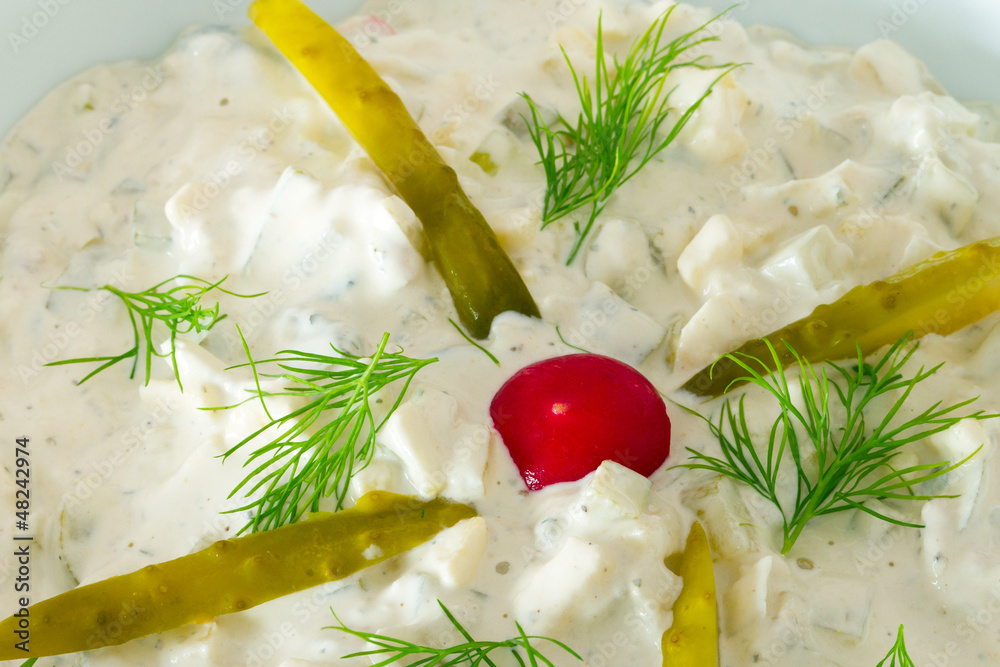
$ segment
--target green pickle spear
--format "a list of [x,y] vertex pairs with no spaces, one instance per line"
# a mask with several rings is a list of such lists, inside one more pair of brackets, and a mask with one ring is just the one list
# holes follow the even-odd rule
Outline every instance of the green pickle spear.
[[256,0],[248,11],[252,20],[318,91],[420,220],[431,255],[445,281],[463,325],[477,338],[487,338],[493,318],[507,309],[538,318],[539,311],[524,282],[481,213],[474,207],[460,186],[455,171],[447,165],[402,104],[400,99],[344,37],[298,0]]
[[[944,251],[887,278],[854,288],[832,304],[820,305],[808,316],[760,339],[749,341],[731,353],[773,371],[776,367],[767,343],[771,344],[784,367],[796,363],[785,341],[809,362],[833,361],[857,357],[858,349],[866,356],[912,332],[915,339],[930,333],[945,335],[963,328],[1000,309],[1000,236],[974,243],[952,251]],[[713,397],[721,395],[747,375],[746,371],[725,356],[693,376],[682,388],[700,396]]]
[[678,573],[683,582],[682,590],[674,604],[672,626],[663,634],[661,644],[663,659],[663,667],[716,667],[718,663],[718,629],[715,580],[707,535],[701,524],[696,521],[692,526],[679,564]]
[[[133,639],[195,623],[205,623],[218,616],[245,610],[270,600],[349,575],[424,543],[442,530],[477,514],[468,506],[437,499],[426,502],[393,493],[373,491],[360,498],[355,507],[335,514],[318,513],[299,523],[218,542],[201,551],[131,573],[79,587],[28,607],[25,614],[16,614],[0,623],[0,636],[10,639],[0,644],[0,660],[57,655],[122,644]],[[28,652],[14,647],[26,636]]]

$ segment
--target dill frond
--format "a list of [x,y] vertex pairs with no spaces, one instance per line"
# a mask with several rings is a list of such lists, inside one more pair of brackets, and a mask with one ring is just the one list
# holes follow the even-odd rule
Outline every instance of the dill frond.
[[[864,504],[871,499],[922,501],[956,496],[918,493],[918,486],[960,468],[980,450],[957,462],[946,461],[898,468],[893,465],[906,446],[947,429],[963,419],[987,419],[999,416],[981,411],[959,415],[955,413],[977,399],[973,398],[943,408],[939,402],[900,423],[893,423],[917,385],[936,373],[942,365],[926,370],[922,367],[909,379],[901,372],[916,349],[907,333],[874,364],[867,363],[859,349],[856,365],[846,367],[829,362],[819,371],[788,345],[801,369],[797,397],[774,348],[767,343],[777,367],[773,374],[755,358],[740,355],[725,355],[747,373],[744,379],[771,394],[781,409],[764,446],[756,444],[748,426],[743,396],[735,406],[726,398],[716,422],[687,407],[683,409],[703,420],[721,445],[722,458],[688,448],[693,462],[679,465],[691,469],[703,469],[733,478],[751,487],[778,508],[783,521],[782,553],[787,555],[808,522],[820,516],[856,509],[895,525],[920,528],[924,526],[892,517]],[[789,465],[794,468],[795,482],[791,496],[779,490],[779,473]],[[874,401],[891,395],[891,405],[879,417],[873,409]]]
[[[127,292],[110,285],[97,288],[109,292],[119,298],[126,307],[134,337],[133,346],[119,355],[87,357],[55,361],[44,365],[51,366],[85,363],[101,364],[81,379],[77,384],[82,384],[95,375],[127,359],[133,359],[129,377],[134,378],[141,355],[144,363],[144,384],[149,385],[152,357],[170,358],[176,381],[182,392],[183,388],[177,364],[175,343],[177,335],[207,331],[224,318],[218,302],[209,309],[201,304],[202,297],[214,290],[240,298],[255,298],[264,294],[241,294],[229,291],[220,286],[228,277],[212,282],[189,275],[179,274],[139,292]],[[153,342],[154,326],[161,323],[169,333],[169,351],[162,353],[156,350]],[[57,286],[52,289],[90,291],[87,287]],[[175,281],[182,284],[160,291],[164,286]]]
[[[307,512],[318,511],[321,498],[335,497],[337,510],[342,509],[351,477],[369,464],[374,451],[376,434],[400,404],[416,372],[438,359],[410,359],[399,353],[386,351],[390,334],[385,333],[370,358],[363,358],[338,349],[331,344],[334,356],[285,349],[270,359],[254,361],[244,338],[243,347],[249,361],[236,367],[251,367],[255,384],[254,397],[260,401],[270,421],[222,454],[223,461],[273,427],[287,430],[253,451],[244,465],[252,469],[230,494],[231,498],[242,491],[249,503],[226,513],[253,511],[254,517],[239,532],[268,530],[296,521]],[[376,394],[386,387],[401,380],[402,384],[395,400],[381,419],[376,421],[371,405]],[[264,399],[275,396],[288,396],[304,400],[305,404],[280,417],[271,417]],[[288,384],[282,390],[271,392],[261,388],[260,377],[284,379]],[[280,372],[262,372],[260,366],[276,365]]]
[[552,667],[554,663],[530,642],[546,642],[554,645],[578,660],[584,660],[567,645],[557,640],[541,636],[527,635],[519,623],[515,623],[518,636],[501,641],[479,641],[474,639],[442,602],[438,600],[439,605],[451,624],[464,638],[465,642],[444,648],[434,648],[383,635],[355,630],[346,627],[334,613],[338,625],[326,627],[352,635],[372,644],[375,648],[346,655],[342,658],[368,657],[374,661],[376,656],[389,656],[375,663],[372,667],[383,667],[407,660],[406,664],[412,667],[458,667],[462,665],[477,666],[482,665],[497,666],[488,655],[495,650],[508,649],[520,667],[546,665]]
[[[596,41],[596,64],[593,82],[577,71],[563,49],[563,54],[572,76],[582,109],[575,123],[560,115],[552,128],[547,124],[539,107],[528,93],[520,93],[529,106],[530,117],[525,119],[531,139],[537,150],[546,178],[546,190],[542,215],[542,228],[580,209],[588,209],[583,220],[572,222],[577,236],[566,262],[571,264],[613,194],[674,140],[721,79],[741,64],[729,63],[713,65],[705,54],[688,60],[682,58],[688,51],[718,38],[701,32],[726,12],[720,14],[703,25],[667,42],[662,34],[676,5],[665,11],[631,46],[624,60],[606,55],[600,18],[598,23]],[[667,122],[674,108],[670,106],[671,89],[665,89],[666,78],[673,72],[684,68],[722,70],[703,94],[671,124]]]
[[876,667],[915,667],[915,664],[908,654],[905,646],[903,625],[900,625],[898,629],[897,638],[895,643],[890,651],[883,660],[878,663]]

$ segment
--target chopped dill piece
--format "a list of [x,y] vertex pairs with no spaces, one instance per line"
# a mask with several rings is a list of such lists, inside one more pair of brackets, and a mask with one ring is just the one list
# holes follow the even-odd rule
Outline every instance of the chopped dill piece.
[[568,347],[579,351],[583,353],[592,354],[592,352],[569,342],[565,339],[558,325],[555,328],[558,337],[563,344]]
[[480,350],[494,363],[499,367],[501,366],[500,361],[484,347],[469,337],[459,325],[450,318],[449,321],[453,326],[466,341]]

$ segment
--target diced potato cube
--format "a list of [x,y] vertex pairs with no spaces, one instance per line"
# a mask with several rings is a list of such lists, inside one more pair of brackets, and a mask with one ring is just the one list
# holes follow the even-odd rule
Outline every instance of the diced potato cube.
[[850,67],[851,76],[861,83],[881,89],[892,95],[916,94],[930,89],[935,91],[940,89],[922,63],[898,44],[888,39],[879,39],[863,46],[855,52]]
[[714,272],[734,268],[742,262],[744,250],[739,231],[727,216],[719,214],[710,218],[682,252],[677,262],[678,269],[683,280],[694,291],[703,294],[709,290]]
[[677,373],[695,372],[745,341],[748,337],[744,333],[749,317],[747,309],[734,298],[725,295],[709,298],[682,328],[678,340],[675,367]]
[[958,496],[935,500],[932,507],[925,508],[924,515],[927,526],[924,543],[938,539],[947,542],[942,533],[947,535],[964,530],[976,505],[982,480],[984,467],[983,463],[993,446],[992,440],[987,434],[982,422],[972,419],[964,419],[945,431],[932,435],[929,440],[940,459],[954,464],[972,455],[978,448],[983,447],[972,459],[940,479],[945,486],[933,489],[934,493]]
[[848,246],[837,241],[829,227],[825,225],[819,225],[808,230],[790,240],[763,262],[761,271],[783,285],[798,285],[820,291],[853,269],[853,253]]
[[842,231],[849,240],[855,256],[856,280],[861,284],[884,278],[908,266],[904,261],[909,242],[915,239],[927,239],[927,228],[909,216],[888,214],[872,217],[864,215],[847,217],[842,226]]
[[472,583],[486,550],[488,534],[485,520],[481,517],[474,517],[462,521],[438,534],[424,547],[417,550],[411,554],[414,570],[436,577],[447,588],[455,589],[467,587]]
[[[749,144],[740,126],[744,113],[748,106],[747,94],[730,73],[717,83],[680,134],[678,138],[690,152],[709,165],[720,165],[730,163],[742,157],[748,150]],[[665,89],[676,87],[670,99],[671,104],[680,112],[686,111],[704,92],[720,74],[720,70],[710,69],[698,72],[686,71],[668,75]]]
[[412,402],[402,403],[386,423],[381,437],[386,447],[401,459],[405,467],[407,477],[421,496],[431,497],[440,493],[444,488],[447,482],[443,475],[437,475],[444,457],[421,408]]
[[376,451],[368,465],[364,468],[355,472],[350,481],[349,489],[352,498],[356,500],[370,491],[381,490],[404,494],[412,494],[412,489],[405,479],[400,460],[393,453],[385,451],[381,445],[376,445]]
[[381,442],[403,462],[406,477],[420,496],[426,498],[441,495],[464,502],[471,502],[483,495],[483,478],[490,439],[490,431],[486,426],[472,424],[460,418],[458,403],[449,394],[425,386],[410,400],[400,405],[387,422],[381,433]]
[[922,261],[943,250],[941,246],[925,236],[913,236],[905,247],[901,262],[901,266],[911,266]]
[[499,168],[506,164],[517,150],[517,145],[511,140],[511,136],[506,132],[495,130],[489,133],[478,146],[470,158],[470,160],[479,166],[486,174],[494,175]]
[[837,632],[854,640],[859,640],[864,636],[870,610],[873,595],[870,584],[855,580],[825,577],[809,581],[807,592],[812,608],[810,619],[813,625]]
[[625,220],[612,219],[603,223],[588,251],[585,263],[585,271],[588,278],[612,286],[625,283],[627,278],[640,267],[647,266],[647,271],[651,262],[648,237],[639,225]]
[[589,292],[580,298],[576,318],[563,325],[562,332],[568,342],[581,348],[613,357],[634,366],[639,365],[662,340],[666,334],[666,329],[644,313],[622,299],[603,283],[595,283]]
[[752,518],[733,482],[727,478],[715,478],[710,482],[690,492],[685,500],[688,505],[695,510],[709,528],[708,532],[712,551],[723,558],[737,559],[759,551],[757,529],[752,526]]
[[597,518],[611,520],[620,519],[636,519],[643,513],[651,487],[651,480],[613,461],[604,461],[597,469],[580,495],[580,503],[587,508],[587,514]]
[[878,122],[878,132],[884,135],[885,141],[915,156],[931,155],[948,152],[955,141],[964,136],[973,136],[979,124],[979,117],[951,98],[926,92],[918,95],[905,95],[896,100],[884,118]]
[[530,576],[521,581],[513,597],[513,602],[516,618],[532,632],[557,635],[578,622],[593,623],[600,618],[614,601],[612,585],[617,566],[614,557],[602,546],[570,536],[558,553]]
[[751,629],[766,620],[776,618],[780,604],[779,593],[788,588],[790,575],[787,566],[779,556],[765,556],[759,560],[738,580],[724,594],[727,611],[727,631],[733,634]]
[[643,569],[641,576],[634,578],[628,592],[635,602],[638,615],[647,631],[658,637],[671,626],[673,619],[672,608],[681,592],[683,585],[683,579],[667,569],[660,560]]
[[958,236],[966,229],[979,199],[979,195],[975,188],[964,178],[946,167],[939,158],[927,156],[922,162],[916,177],[915,200],[923,204],[934,213],[940,216],[948,225],[953,235]]
[[944,431],[930,436],[929,440],[943,459],[955,463],[971,455],[978,449],[983,448],[977,456],[981,458],[988,456],[989,450],[992,449],[991,440],[985,429],[983,422],[973,419],[964,419]]

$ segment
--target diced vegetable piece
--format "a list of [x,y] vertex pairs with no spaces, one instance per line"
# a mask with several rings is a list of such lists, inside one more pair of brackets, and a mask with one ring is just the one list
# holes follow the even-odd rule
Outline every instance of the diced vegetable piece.
[[492,159],[491,155],[488,153],[477,151],[470,156],[470,161],[476,164],[487,174],[492,176],[498,171],[499,167]]
[[447,165],[407,111],[399,98],[345,38],[298,0],[257,0],[249,9],[250,16],[323,97],[420,220],[432,256],[452,296],[462,324],[477,338],[487,337],[494,316],[509,310],[536,317],[540,314],[524,282],[480,212],[472,204],[459,185],[456,173]]
[[13,647],[23,617],[15,615],[0,623],[0,634],[12,639],[0,646],[0,660],[56,655],[122,644],[136,638],[190,624],[207,622],[217,616],[245,610],[267,601],[346,576],[426,542],[438,532],[476,514],[471,507],[436,499],[429,502],[386,492],[371,492],[360,499],[355,507],[335,514],[314,514],[306,521],[219,542],[201,551],[128,574],[82,586],[26,608],[31,630],[28,653]]
[[554,556],[526,578],[520,581],[512,593],[513,611],[516,618],[531,619],[532,632],[556,636],[568,634],[576,626],[590,622],[597,618],[610,616],[617,600],[617,590],[614,583],[618,568],[614,552],[598,541],[584,539],[570,535]]
[[714,667],[718,665],[718,629],[715,582],[707,535],[700,523],[696,522],[692,525],[680,562],[678,572],[683,582],[683,587],[673,607],[673,624],[662,636],[663,667]]
[[[862,354],[869,355],[912,331],[915,338],[931,333],[946,335],[963,328],[1000,309],[1000,236],[974,243],[952,251],[941,252],[888,278],[853,288],[836,302],[819,306],[808,316],[760,339],[747,342],[732,353],[763,369],[776,370],[774,358],[765,341],[770,342],[784,367],[794,364],[795,359],[786,342],[808,361],[838,360],[857,357],[859,347]],[[746,371],[730,360],[724,357],[700,371],[684,384],[683,388],[699,396],[714,397],[726,392],[738,378],[746,377]]]

